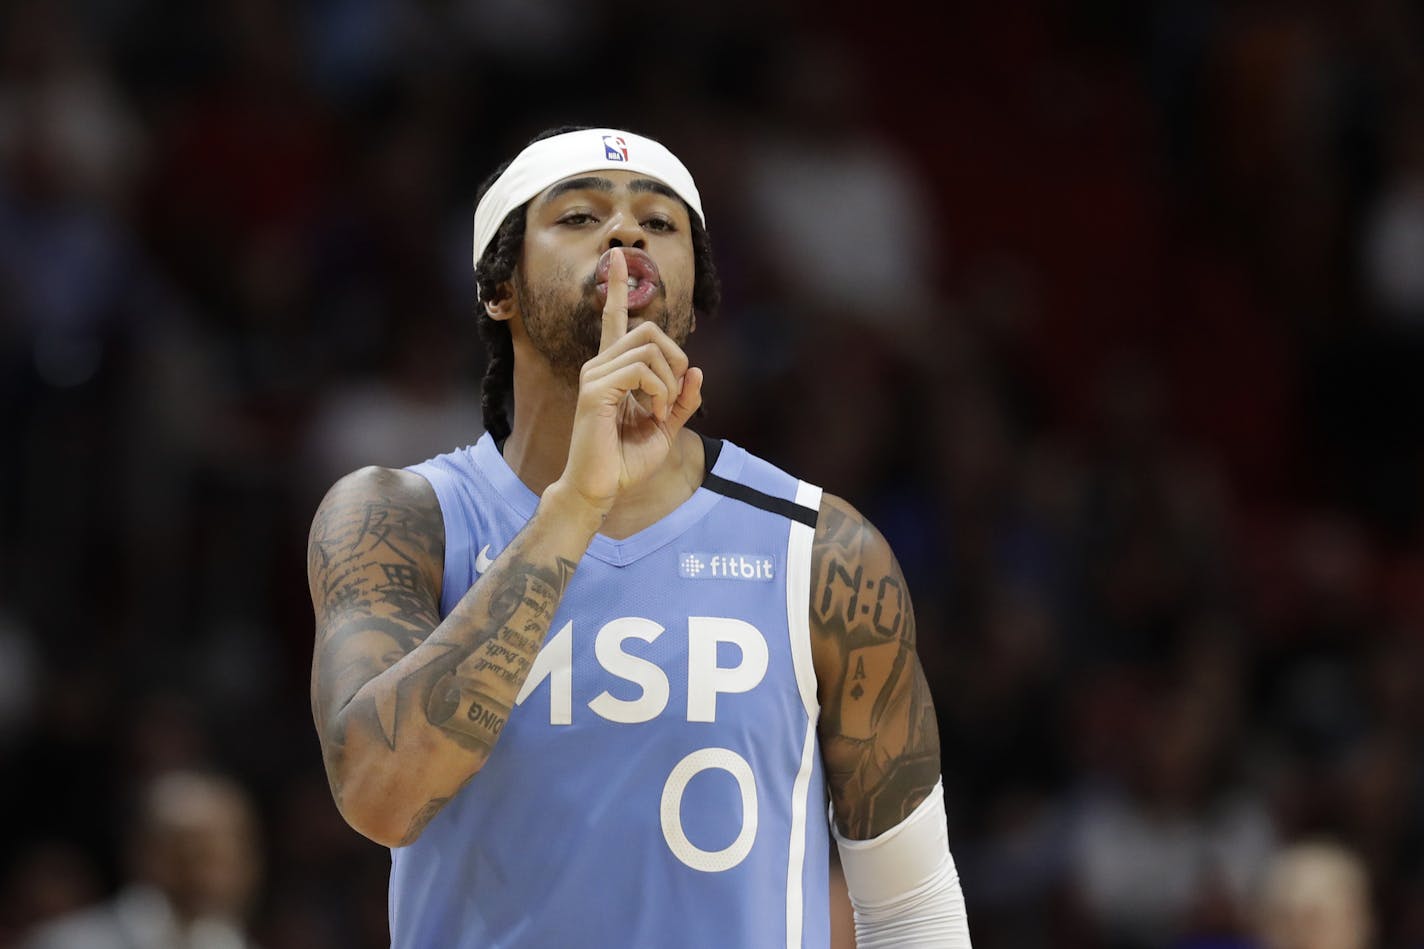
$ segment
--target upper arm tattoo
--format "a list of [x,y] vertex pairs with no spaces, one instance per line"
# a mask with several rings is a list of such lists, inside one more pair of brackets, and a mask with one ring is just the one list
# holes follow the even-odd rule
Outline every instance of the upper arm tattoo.
[[438,605],[444,549],[443,519],[432,491],[428,497],[414,496],[396,472],[378,471],[363,483],[364,491],[335,490],[322,505],[313,522],[308,551],[308,571],[318,628],[314,673],[314,704],[318,726],[352,699],[363,684],[413,650],[439,622]]
[[915,649],[916,631],[914,614],[901,571],[883,538],[859,513],[839,499],[827,495],[821,511],[813,551],[811,619],[822,713],[818,729],[839,830],[850,839],[869,839],[896,825],[927,796],[940,776],[938,733],[932,701]]

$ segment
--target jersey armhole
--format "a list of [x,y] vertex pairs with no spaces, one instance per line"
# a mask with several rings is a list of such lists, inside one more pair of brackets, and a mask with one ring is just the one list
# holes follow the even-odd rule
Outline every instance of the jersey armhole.
[[441,584],[438,607],[443,620],[455,604],[447,602],[447,591],[458,589],[460,576],[469,570],[469,554],[468,545],[458,543],[459,537],[452,531],[451,514],[456,508],[455,488],[450,477],[435,462],[427,462],[410,466],[405,469],[425,479],[434,492],[441,514],[444,537],[444,552],[441,573]]

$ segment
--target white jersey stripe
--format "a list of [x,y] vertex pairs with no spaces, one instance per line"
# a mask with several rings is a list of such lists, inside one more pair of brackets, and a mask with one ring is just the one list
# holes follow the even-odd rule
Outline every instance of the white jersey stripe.
[[[788,546],[786,577],[786,589],[791,651],[796,679],[805,709],[814,722],[819,713],[816,679],[811,649],[809,614],[811,587],[812,552],[815,529],[805,524],[792,522]],[[819,511],[822,489],[802,481],[798,487],[796,503],[815,511]]]
[[[809,616],[812,550],[814,539],[814,528],[802,523],[793,522],[790,527],[786,565],[786,592],[791,652],[798,686],[807,715],[807,722],[800,764],[793,786],[791,830],[787,875],[787,949],[802,949],[804,898],[803,888],[807,819],[809,807],[810,782],[815,756],[816,727],[819,713],[815,674],[811,650]],[[819,510],[821,489],[804,481],[799,484],[795,503]]]
[[787,884],[787,949],[802,949],[804,902],[803,884],[806,841],[806,824],[809,807],[808,797],[816,737],[816,719],[808,720],[800,768],[793,787],[791,843]]

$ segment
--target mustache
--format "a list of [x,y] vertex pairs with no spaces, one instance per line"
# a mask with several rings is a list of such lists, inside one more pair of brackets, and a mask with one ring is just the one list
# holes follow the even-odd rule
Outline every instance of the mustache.
[[[597,296],[598,280],[596,270],[580,282],[582,292],[586,295]],[[660,280],[656,284],[654,299],[666,302],[668,298],[668,289],[666,283]]]

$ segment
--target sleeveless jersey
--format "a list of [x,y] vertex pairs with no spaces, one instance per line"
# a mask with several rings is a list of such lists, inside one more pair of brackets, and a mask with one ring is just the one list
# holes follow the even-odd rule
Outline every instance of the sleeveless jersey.
[[[657,523],[621,541],[595,535],[567,588],[535,664],[485,766],[442,810],[413,845],[392,850],[389,912],[393,948],[650,949],[825,947],[829,944],[827,800],[815,726],[819,711],[809,638],[811,552],[820,492],[730,443],[705,440],[708,474],[691,498]],[[447,615],[534,514],[539,498],[521,482],[487,434],[474,445],[411,467],[433,485],[443,513],[446,542],[441,614]]]

